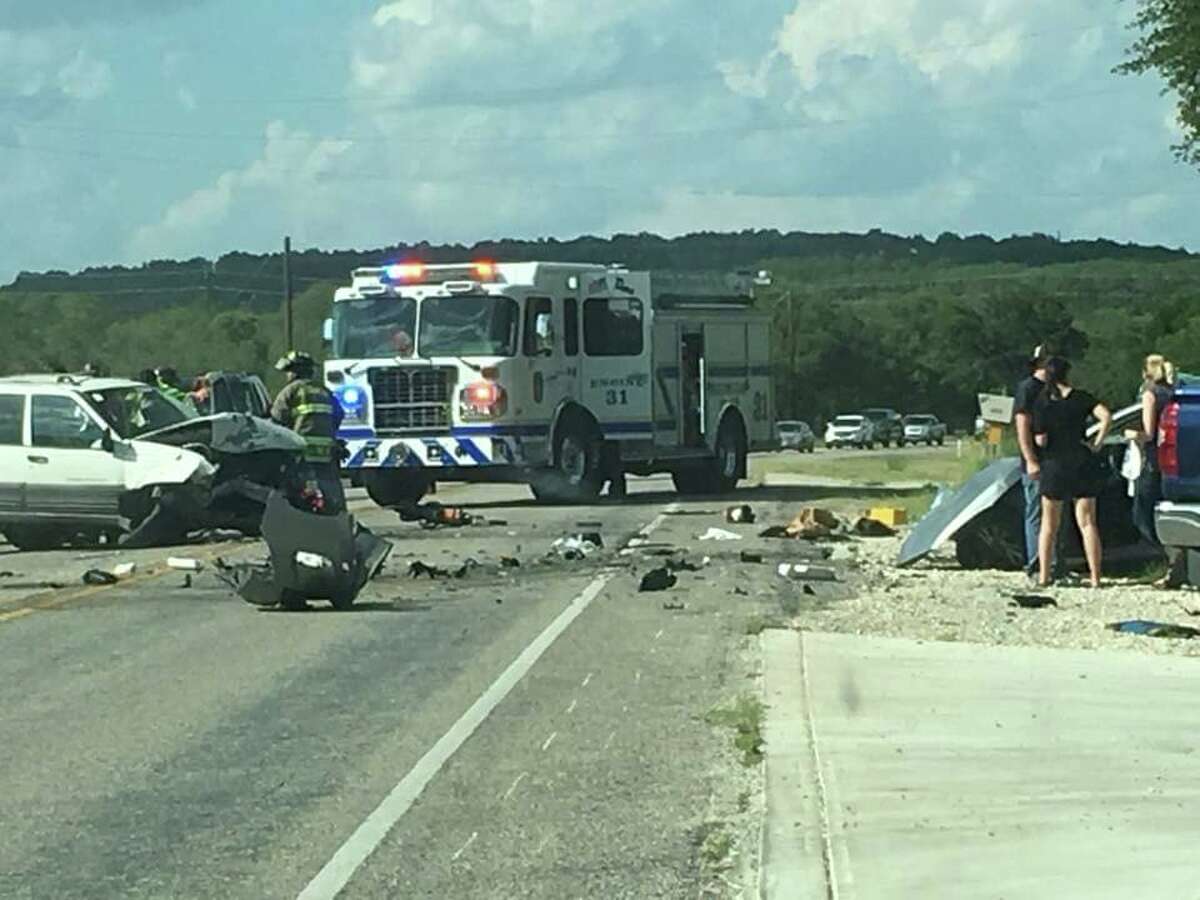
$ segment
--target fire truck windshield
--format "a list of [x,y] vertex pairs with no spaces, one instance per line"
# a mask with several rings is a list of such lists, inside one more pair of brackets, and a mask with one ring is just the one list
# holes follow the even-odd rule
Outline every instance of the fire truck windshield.
[[334,303],[334,351],[337,358],[347,359],[409,357],[413,355],[415,344],[417,302],[412,298],[378,297]]
[[510,298],[492,295],[455,295],[447,297],[427,297],[422,304],[418,348],[421,356],[484,356],[507,357],[515,355],[520,317],[517,303]]

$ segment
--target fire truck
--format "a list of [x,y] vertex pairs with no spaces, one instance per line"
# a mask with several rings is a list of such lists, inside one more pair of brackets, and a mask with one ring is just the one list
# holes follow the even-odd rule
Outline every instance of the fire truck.
[[774,411],[770,365],[770,316],[754,309],[754,289],[766,273],[654,273],[611,266],[549,262],[488,262],[441,265],[408,262],[354,270],[350,286],[337,289],[324,334],[328,349],[323,378],[345,412],[339,435],[349,449],[344,469],[381,506],[400,506],[418,501],[437,480],[527,483],[540,500],[561,502],[593,499],[608,482],[610,493],[623,493],[625,474],[670,473],[679,492],[689,494],[727,491],[746,475],[747,453],[771,445]]

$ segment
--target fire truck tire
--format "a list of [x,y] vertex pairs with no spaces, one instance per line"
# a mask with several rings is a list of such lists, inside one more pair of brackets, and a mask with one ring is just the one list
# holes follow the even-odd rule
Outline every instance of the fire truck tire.
[[594,428],[587,428],[583,422],[564,423],[556,437],[553,458],[555,463],[550,469],[542,471],[531,481],[530,486],[535,498],[542,502],[559,503],[581,502],[593,500],[598,496],[603,485],[603,477],[600,464],[601,444]]
[[746,465],[746,444],[740,424],[736,417],[725,417],[719,429],[713,458],[702,463],[683,464],[672,472],[672,479],[678,493],[686,495],[716,494],[732,491],[736,486]]
[[363,473],[362,478],[364,486],[371,500],[381,507],[390,508],[418,503],[428,491],[432,482],[425,476],[389,470],[382,470],[377,472]]

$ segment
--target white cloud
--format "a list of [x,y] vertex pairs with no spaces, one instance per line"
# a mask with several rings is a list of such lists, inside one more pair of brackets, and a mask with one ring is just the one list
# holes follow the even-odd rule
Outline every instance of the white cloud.
[[1188,171],[1172,165],[1156,83],[1109,75],[1129,35],[1120,27],[1129,9],[1097,15],[1091,0],[1062,0],[1051,7],[1025,0],[887,0],[761,0],[752,6],[707,0],[402,0],[383,4],[349,31],[349,140],[326,139],[276,123],[266,130],[262,156],[172,204],[159,220],[140,229],[130,245],[132,256],[208,252],[238,246],[271,246],[285,229],[304,242],[336,246],[375,246],[402,240],[458,240],[651,228],[669,232],[740,227],[993,231],[1090,230],[1122,238],[1200,242],[1186,194]]
[[57,76],[58,85],[66,96],[81,100],[93,100],[107,93],[112,86],[113,78],[112,69],[106,61],[92,59],[81,49],[76,54],[73,59],[60,69]]

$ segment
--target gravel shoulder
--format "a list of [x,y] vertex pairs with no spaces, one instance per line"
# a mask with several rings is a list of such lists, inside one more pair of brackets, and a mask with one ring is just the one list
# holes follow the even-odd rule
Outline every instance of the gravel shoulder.
[[[837,603],[802,608],[791,620],[793,627],[804,630],[997,645],[1017,645],[1088,649],[1113,649],[1144,653],[1200,656],[1200,641],[1117,634],[1105,627],[1110,623],[1134,618],[1200,627],[1200,618],[1188,611],[1200,612],[1200,594],[1189,591],[1164,591],[1131,579],[1109,578],[1099,590],[1082,587],[1031,588],[1022,573],[962,570],[955,564],[952,545],[910,569],[898,569],[894,563],[903,537],[860,540],[839,549],[857,561],[851,569],[854,589]],[[1036,610],[1013,606],[1014,594],[1032,594],[1053,598],[1057,605]]]

